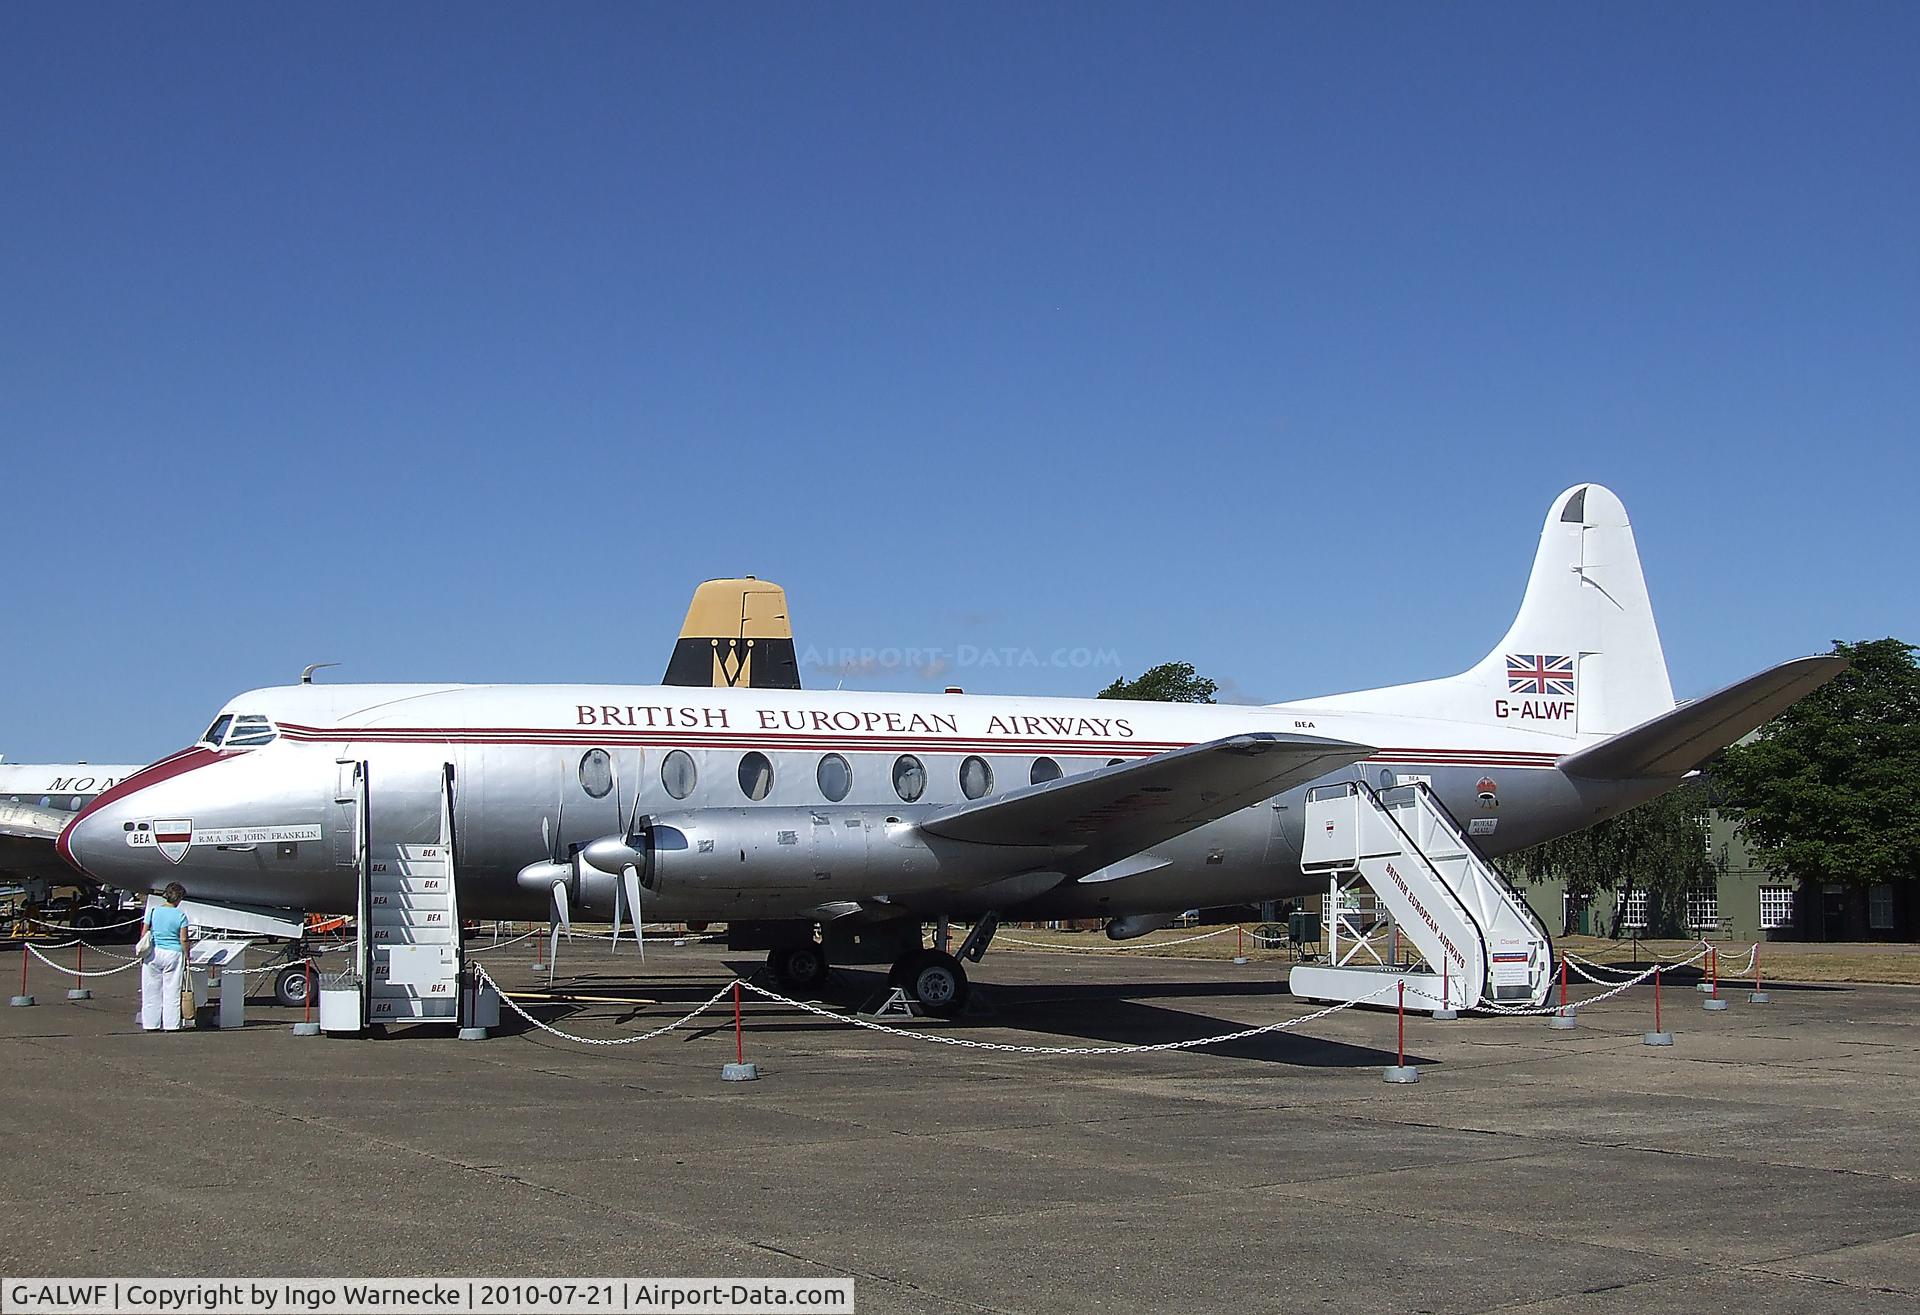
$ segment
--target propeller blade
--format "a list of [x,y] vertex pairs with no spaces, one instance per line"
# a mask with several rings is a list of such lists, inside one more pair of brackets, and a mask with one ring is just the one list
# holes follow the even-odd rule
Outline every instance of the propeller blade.
[[548,965],[549,969],[549,987],[553,983],[558,944],[562,930],[567,930],[570,937],[570,909],[565,881],[556,881],[552,887],[552,902],[550,912],[551,929]]
[[611,953],[616,953],[622,926],[623,912],[625,905],[624,886],[617,883],[614,890],[611,926]]
[[629,864],[623,868],[621,889],[632,911],[635,938],[640,958],[644,963],[644,925],[642,913],[642,890],[639,871],[636,866]]

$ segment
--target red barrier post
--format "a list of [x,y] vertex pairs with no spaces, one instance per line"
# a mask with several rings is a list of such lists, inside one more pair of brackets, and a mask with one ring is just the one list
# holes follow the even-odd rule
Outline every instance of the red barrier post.
[[1669,1047],[1673,1045],[1673,1035],[1664,1030],[1662,1020],[1661,981],[1661,966],[1656,962],[1653,972],[1654,992],[1654,1031],[1643,1034],[1643,1044],[1648,1046]]
[[1718,966],[1717,947],[1710,948],[1710,965],[1712,988],[1710,994],[1716,997],[1719,995],[1718,982]]
[[1443,957],[1443,1010],[1450,1008],[1450,961]]
[[312,958],[309,956],[305,965],[305,973],[307,985],[303,1009],[303,1021],[311,1023],[315,986]]
[[736,1041],[736,1063],[744,1064],[744,1057],[742,1027],[741,994],[740,982],[736,978],[733,987]]
[[1750,1003],[1761,1004],[1770,1003],[1770,994],[1763,988],[1760,964],[1760,944],[1756,942],[1753,949],[1754,987],[1749,997]]
[[1564,1012],[1568,1005],[1567,961],[1563,955],[1560,965],[1559,982],[1560,1008]]
[[22,962],[21,985],[19,994],[23,997],[28,995],[29,948],[23,940],[22,949]]
[[77,959],[74,977],[74,990],[82,989],[83,985],[84,955],[85,943],[82,939],[77,948]]
[[1398,984],[1397,996],[1398,1002],[1397,1011],[1398,1015],[1397,1038],[1397,1066],[1405,1068],[1404,1045],[1404,1020],[1405,1016],[1404,1003],[1405,986],[1404,981]]
[[1236,948],[1237,954],[1244,955],[1244,928],[1236,925]]

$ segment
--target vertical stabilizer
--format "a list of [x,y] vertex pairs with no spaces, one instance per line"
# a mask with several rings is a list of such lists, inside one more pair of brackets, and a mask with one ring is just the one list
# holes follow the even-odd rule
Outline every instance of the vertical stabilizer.
[[797,689],[801,687],[784,589],[774,583],[748,577],[705,581],[697,587],[662,683],[666,685]]
[[1620,499],[1603,485],[1583,483],[1558,496],[1547,515],[1523,602],[1504,639],[1475,666],[1459,676],[1311,701],[1314,706],[1492,724],[1582,737],[1614,734],[1674,708],[1671,686],[1631,527]]

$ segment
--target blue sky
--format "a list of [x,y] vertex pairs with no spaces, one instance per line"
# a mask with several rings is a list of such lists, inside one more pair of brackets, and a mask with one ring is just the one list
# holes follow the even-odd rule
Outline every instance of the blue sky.
[[11,605],[0,651],[0,747],[12,761],[149,759],[191,738],[230,694],[336,659],[342,680],[656,681],[696,580],[752,572],[787,585],[811,682],[848,649],[940,649],[951,668],[854,673],[847,685],[1080,694],[1166,658],[1190,659],[1241,699],[1273,700],[1447,673],[1486,652],[1510,620],[1550,498],[1586,478],[1616,488],[1633,516],[1678,693],[1691,696],[1837,637],[1920,636],[1912,572],[1920,376],[1920,10],[1911,5],[1290,5],[174,6],[0,6],[0,416]]

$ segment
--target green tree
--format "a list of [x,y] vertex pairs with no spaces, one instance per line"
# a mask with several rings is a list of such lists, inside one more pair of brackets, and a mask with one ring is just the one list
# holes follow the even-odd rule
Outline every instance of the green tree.
[[1214,703],[1218,687],[1215,681],[1197,675],[1193,664],[1185,662],[1166,662],[1148,669],[1135,680],[1117,679],[1099,693],[1098,698],[1196,703]]
[[1833,651],[1850,659],[1850,666],[1839,677],[1794,704],[1747,742],[1728,748],[1711,769],[1717,804],[1737,820],[1757,858],[1773,872],[1806,882],[1868,884],[1914,879],[1920,872],[1920,670],[1913,645],[1890,638],[1855,643],[1835,642]]
[[1712,879],[1715,871],[1708,849],[1706,814],[1709,800],[1704,785],[1696,779],[1607,821],[1520,851],[1511,860],[1532,880],[1559,878],[1574,899],[1590,899],[1604,890],[1620,892],[1608,934],[1620,937],[1629,897],[1636,891],[1647,891],[1649,928],[1683,925],[1687,891]]

